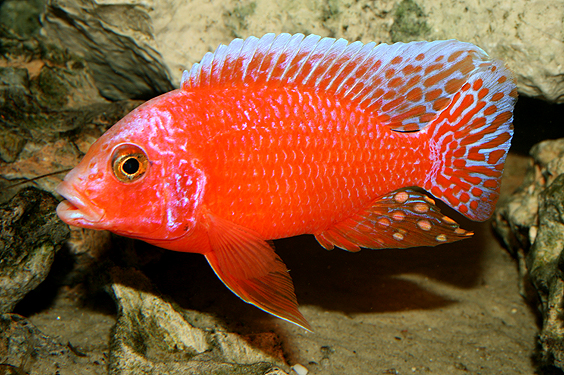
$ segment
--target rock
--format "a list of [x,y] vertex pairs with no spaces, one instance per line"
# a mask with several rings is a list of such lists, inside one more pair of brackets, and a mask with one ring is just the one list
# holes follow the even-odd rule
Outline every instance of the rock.
[[15,133],[7,129],[0,129],[0,158],[8,162],[12,162],[16,160],[17,157],[23,148],[26,142],[23,138],[19,136]]
[[138,270],[115,267],[110,270],[110,292],[114,298],[118,307],[118,317],[110,346],[110,374],[137,374],[141,373],[186,374],[251,374],[262,375],[275,370],[275,364],[283,365],[283,361],[270,356],[251,346],[239,336],[225,331],[210,317],[200,312],[185,310],[163,299],[144,275]]
[[527,262],[530,278],[537,290],[540,298],[544,320],[540,340],[545,361],[553,362],[558,367],[564,370],[564,171],[540,194],[538,230],[534,241],[527,257]]
[[[144,6],[138,6],[136,2],[110,2],[53,0],[47,2],[47,9],[43,21],[48,39],[52,41],[59,41],[61,45],[82,57],[90,67],[98,88],[104,97],[113,100],[149,98],[155,95],[172,89],[167,67],[163,65],[160,54],[156,51],[151,23]],[[151,6],[159,6],[158,1]]]
[[75,348],[69,343],[65,345],[54,338],[44,334],[23,317],[16,314],[0,314],[0,356],[3,362],[0,366],[0,373],[17,375],[30,374],[88,375],[104,373],[100,367],[94,367],[88,364],[88,360],[85,355]]
[[[100,96],[93,82],[87,67],[82,60],[65,52],[34,38],[22,42],[0,32],[0,37],[5,53],[11,60],[0,58],[0,111],[3,115],[0,119],[0,131],[5,133],[9,131],[11,138],[17,137],[20,144],[22,139],[28,141],[33,140],[52,141],[57,139],[59,134],[80,128],[83,124],[91,121],[110,104]],[[15,160],[22,145],[10,151],[6,142],[1,142],[0,147],[2,159],[9,161]]]
[[0,155],[5,162],[14,161],[23,148],[22,141],[54,141],[60,138],[61,133],[77,130],[99,118],[104,112],[111,111],[118,104],[110,103],[101,97],[87,67],[82,59],[35,37],[22,41],[11,35],[3,33],[0,24],[0,39],[4,52],[4,57],[0,57],[0,127],[0,133],[9,134],[10,140],[0,141]]
[[0,3],[0,24],[7,30],[23,39],[29,38],[37,33],[41,26],[39,20],[40,16],[44,9],[45,0],[29,0],[25,1],[17,0],[5,0]]
[[[46,175],[52,172],[61,170],[65,171],[73,167],[80,159],[80,155],[73,143],[68,140],[62,139],[52,143],[28,141],[16,160],[10,163],[0,163],[1,168],[0,177],[0,202],[4,201],[15,194],[24,187],[23,183],[34,177]],[[44,190],[55,193],[55,188],[64,175],[55,175],[43,178],[36,181],[36,186]]]
[[[30,6],[23,6],[20,1],[9,0],[0,3],[0,43],[2,50],[0,63],[0,202],[4,202],[24,186],[17,184],[32,178],[67,170],[75,166],[89,146],[106,130],[137,105],[138,101],[109,102],[100,95],[88,67],[83,59],[38,37],[32,26],[36,22],[43,3],[38,0],[29,1]],[[36,184],[43,189],[52,192],[63,176],[59,175],[38,180]],[[17,24],[11,21],[25,19],[29,21],[28,26],[18,29]]]
[[147,1],[129,0],[49,0],[43,22],[45,35],[51,40],[56,40],[88,62],[100,90],[106,98],[119,99],[151,96],[178,86],[182,71],[201,59],[206,52],[215,50],[220,43],[227,44],[235,37],[261,36],[267,32],[313,33],[325,36],[342,37],[349,40],[386,42],[446,39],[453,38],[477,44],[493,56],[504,60],[515,73],[520,93],[558,103],[564,102],[564,20],[564,3],[489,0],[473,3],[450,0],[390,0],[377,2],[345,0],[322,2],[314,0],[295,1],[289,0],[187,2],[178,0]]
[[0,206],[0,221],[1,225],[0,244],[0,313],[6,313],[11,312],[17,303],[30,291],[36,288],[47,276],[55,254],[70,236],[68,226],[60,221],[55,212],[58,202],[52,195],[34,188],[28,188],[23,190],[9,202]]
[[531,149],[532,165],[529,169],[524,182],[513,196],[496,210],[494,227],[511,253],[519,259],[520,272],[524,281],[522,289],[524,293],[529,279],[536,290],[543,322],[540,338],[541,354],[544,361],[564,369],[564,161],[564,139],[542,142]]
[[482,48],[492,56],[504,60],[516,76],[519,94],[559,103],[564,103],[564,79],[562,75],[564,68],[564,17],[564,2],[521,1],[504,0],[500,1],[494,0],[475,2],[448,0],[424,0],[418,2],[426,13],[432,39],[443,39],[453,38],[474,43]]

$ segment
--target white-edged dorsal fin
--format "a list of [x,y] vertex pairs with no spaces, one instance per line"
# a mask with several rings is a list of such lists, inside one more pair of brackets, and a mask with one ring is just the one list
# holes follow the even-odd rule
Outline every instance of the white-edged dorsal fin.
[[397,43],[393,45],[355,42],[350,44],[345,39],[324,38],[314,35],[267,34],[261,38],[251,37],[244,40],[236,39],[227,46],[222,45],[213,53],[207,53],[200,63],[194,64],[191,70],[184,72],[181,84],[182,89],[190,91],[205,88],[266,86],[270,87],[289,86],[319,91],[338,96],[342,99],[357,102],[364,110],[375,113],[382,124],[398,131],[414,131],[422,129],[440,113],[450,102],[453,96],[479,67],[490,62],[490,58],[479,47],[454,40],[427,42]]

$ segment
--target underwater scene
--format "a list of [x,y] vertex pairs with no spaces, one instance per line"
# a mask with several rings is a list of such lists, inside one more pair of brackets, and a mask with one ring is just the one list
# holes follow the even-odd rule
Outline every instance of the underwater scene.
[[564,3],[539,1],[335,0],[210,0],[205,2],[173,0],[0,0],[0,374],[251,374],[255,375],[396,374],[563,374],[564,367]]

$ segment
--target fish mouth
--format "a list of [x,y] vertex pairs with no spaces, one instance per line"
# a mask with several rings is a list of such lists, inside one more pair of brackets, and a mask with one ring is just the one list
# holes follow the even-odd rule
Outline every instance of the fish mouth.
[[70,225],[81,226],[91,226],[101,221],[105,214],[105,211],[91,204],[88,204],[85,198],[72,184],[67,181],[63,181],[57,186],[56,191],[66,199],[59,204],[56,210],[59,217],[62,221]]

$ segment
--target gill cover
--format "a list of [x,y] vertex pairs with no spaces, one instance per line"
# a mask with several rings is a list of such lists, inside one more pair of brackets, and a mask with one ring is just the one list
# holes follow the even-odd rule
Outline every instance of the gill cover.
[[162,176],[167,179],[163,187],[164,199],[166,203],[165,220],[166,224],[166,228],[172,238],[178,238],[184,235],[190,234],[195,228],[199,210],[203,199],[207,178],[197,159],[193,159],[189,161],[181,159],[177,165],[172,166],[168,176]]

